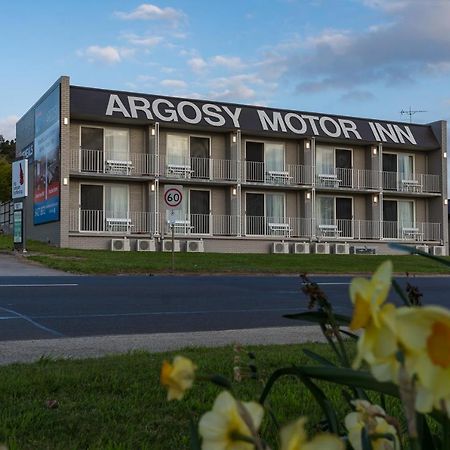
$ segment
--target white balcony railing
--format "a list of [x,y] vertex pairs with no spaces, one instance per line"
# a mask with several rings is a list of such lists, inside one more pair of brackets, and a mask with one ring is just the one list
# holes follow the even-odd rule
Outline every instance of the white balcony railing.
[[249,183],[258,183],[274,185],[304,185],[311,184],[311,167],[300,165],[289,164],[286,168],[282,167],[276,168],[263,162],[245,161],[242,166],[242,179]]
[[233,160],[202,158],[173,158],[169,159],[164,157],[160,157],[160,174],[166,178],[183,179],[214,180],[212,181],[237,181],[237,161]]
[[439,193],[441,189],[440,184],[440,176],[431,174],[409,174],[398,172],[382,172],[382,186],[384,190],[401,192],[418,193]]
[[316,170],[315,182],[317,187],[327,188],[344,189],[366,190],[377,189],[379,188],[379,173],[375,171],[359,169],[335,168],[324,171]]
[[156,155],[141,153],[114,152],[114,155],[104,151],[81,148],[72,152],[71,165],[71,170],[83,173],[100,173],[118,175],[126,175],[135,176],[150,175],[152,176],[156,174],[157,163],[157,159]]
[[[187,214],[178,216],[174,223],[174,231],[177,236],[207,235],[214,236],[236,236],[240,235],[275,238],[310,238],[322,240],[397,240],[415,242],[429,241],[440,242],[442,238],[442,229],[441,224],[420,222],[409,223],[395,222],[383,222],[367,220],[332,220],[286,217],[239,216],[234,215]],[[96,232],[116,234],[152,234],[156,232],[164,234],[171,234],[171,226],[165,214],[160,215],[148,212],[130,212],[126,214],[114,214],[100,210],[84,210],[79,209],[70,211],[70,232]]]
[[157,224],[158,222],[156,213],[144,212],[131,212],[120,214],[110,212],[102,210],[88,210],[79,209],[75,210],[70,210],[69,220],[70,232],[99,232],[115,234],[130,234],[153,233],[157,231]]

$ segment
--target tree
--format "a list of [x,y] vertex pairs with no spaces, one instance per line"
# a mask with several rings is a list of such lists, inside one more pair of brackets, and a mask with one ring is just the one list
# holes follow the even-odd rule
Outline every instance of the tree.
[[10,161],[6,160],[5,158],[0,156],[0,202],[8,201],[11,199],[12,167]]
[[11,162],[13,161],[15,157],[16,147],[16,141],[14,140],[5,140],[1,134],[0,136],[0,157],[3,156],[7,161]]

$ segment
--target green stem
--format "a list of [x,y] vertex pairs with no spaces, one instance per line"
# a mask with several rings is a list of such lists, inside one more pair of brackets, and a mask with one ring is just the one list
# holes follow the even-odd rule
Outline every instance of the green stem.
[[409,440],[409,449],[412,450],[421,450],[421,447],[418,438],[410,437]]

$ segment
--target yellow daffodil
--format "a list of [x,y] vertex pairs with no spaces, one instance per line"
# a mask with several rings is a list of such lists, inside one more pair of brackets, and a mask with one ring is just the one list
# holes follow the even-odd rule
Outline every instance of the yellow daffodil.
[[357,278],[353,279],[350,288],[350,296],[354,306],[354,311],[350,329],[356,330],[361,328],[365,329],[358,340],[357,349],[357,355],[353,365],[356,370],[364,359],[370,365],[373,375],[380,381],[392,381],[397,382],[399,364],[396,358],[398,348],[395,330],[395,307],[391,304],[384,304],[388,295],[391,284],[392,272],[392,264],[389,260],[381,264],[371,279]]
[[361,435],[362,428],[365,428],[369,437],[376,435],[389,435],[393,438],[382,437],[376,438],[372,440],[372,446],[373,450],[392,450],[400,448],[396,429],[386,421],[386,414],[382,408],[376,405],[371,405],[368,401],[357,400],[352,403],[356,406],[356,411],[348,414],[345,418],[345,425],[348,431],[348,438],[354,450],[363,450]]
[[281,441],[281,450],[344,450],[345,447],[343,442],[338,437],[328,433],[322,433],[317,435],[309,441],[304,426],[307,420],[305,417],[301,417],[300,419],[282,428],[280,435]]
[[398,341],[395,329],[396,319],[396,307],[390,303],[382,306],[378,313],[378,320],[379,326],[376,326],[374,322],[370,322],[365,329],[358,340],[357,345],[357,354],[353,364],[353,368],[357,369],[364,359],[370,365],[373,376],[379,381],[389,381],[398,382],[398,377],[399,363],[397,359],[398,345]]
[[392,265],[391,261],[385,261],[378,268],[370,280],[363,278],[354,278],[351,283],[350,288],[350,296],[354,306],[354,311],[352,320],[350,325],[350,329],[355,330],[366,327],[372,321],[376,326],[380,326],[379,315],[380,308],[386,299],[391,285],[392,271]]
[[182,356],[176,356],[174,359],[172,364],[164,360],[161,370],[160,378],[161,384],[168,389],[168,400],[174,400],[172,399],[180,400],[183,398],[185,391],[192,387],[195,376],[196,367],[190,359]]
[[[252,431],[247,424],[245,419],[250,420],[252,427],[256,432],[259,429],[264,413],[263,407],[259,404],[254,402],[238,402],[227,390],[219,394],[214,403],[212,410],[204,414],[201,418],[199,424],[199,432],[203,440],[202,445],[202,450],[254,450],[254,444],[238,439],[241,437],[253,438]],[[244,418],[240,408],[244,409],[247,417]]]
[[440,409],[445,408],[450,417],[450,311],[446,308],[435,306],[426,306],[428,307],[399,308],[397,312],[397,331],[405,357],[406,368],[409,373],[417,376],[416,389],[417,389],[416,408],[419,412],[430,412],[434,407]]

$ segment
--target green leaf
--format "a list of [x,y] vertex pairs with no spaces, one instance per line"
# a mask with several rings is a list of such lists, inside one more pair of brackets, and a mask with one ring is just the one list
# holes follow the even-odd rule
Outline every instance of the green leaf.
[[359,338],[359,336],[353,333],[343,329],[339,329],[340,333],[346,335],[355,340],[358,340]]
[[336,367],[336,365],[326,358],[314,352],[307,349],[303,349],[303,353],[312,359],[318,362],[327,366]]
[[416,420],[419,438],[421,448],[428,450],[437,450],[436,442],[435,444],[433,436],[429,428],[425,415],[421,414],[416,414]]
[[398,388],[392,383],[382,383],[374,379],[370,373],[365,371],[357,371],[347,368],[323,366],[305,366],[297,367],[292,367],[279,369],[274,372],[269,379],[266,384],[260,398],[260,403],[263,404],[273,385],[277,379],[285,375],[304,376],[346,386],[371,390],[396,397],[399,396]]
[[192,417],[190,419],[190,449],[193,450],[201,450],[201,446],[200,437],[198,433],[198,430],[197,425],[194,421]]
[[406,306],[410,307],[412,306],[410,301],[408,297],[406,295],[403,290],[395,279],[393,279],[392,282],[394,289],[399,296],[402,300]]
[[307,376],[299,375],[300,379],[312,394],[324,413],[329,429],[332,433],[339,434],[339,424],[336,413],[331,402],[327,398],[321,389]]
[[373,450],[372,443],[367,431],[367,430],[364,426],[361,430],[361,438],[362,450]]
[[[329,322],[329,316],[325,312],[321,311],[309,311],[305,312],[283,315],[283,317],[290,319],[311,322],[321,324]],[[351,318],[345,315],[333,314],[335,320],[338,325],[343,325],[345,326],[350,324]]]
[[217,385],[221,387],[223,387],[227,389],[232,390],[232,386],[229,380],[226,378],[220,375],[213,375],[208,377],[208,380]]

